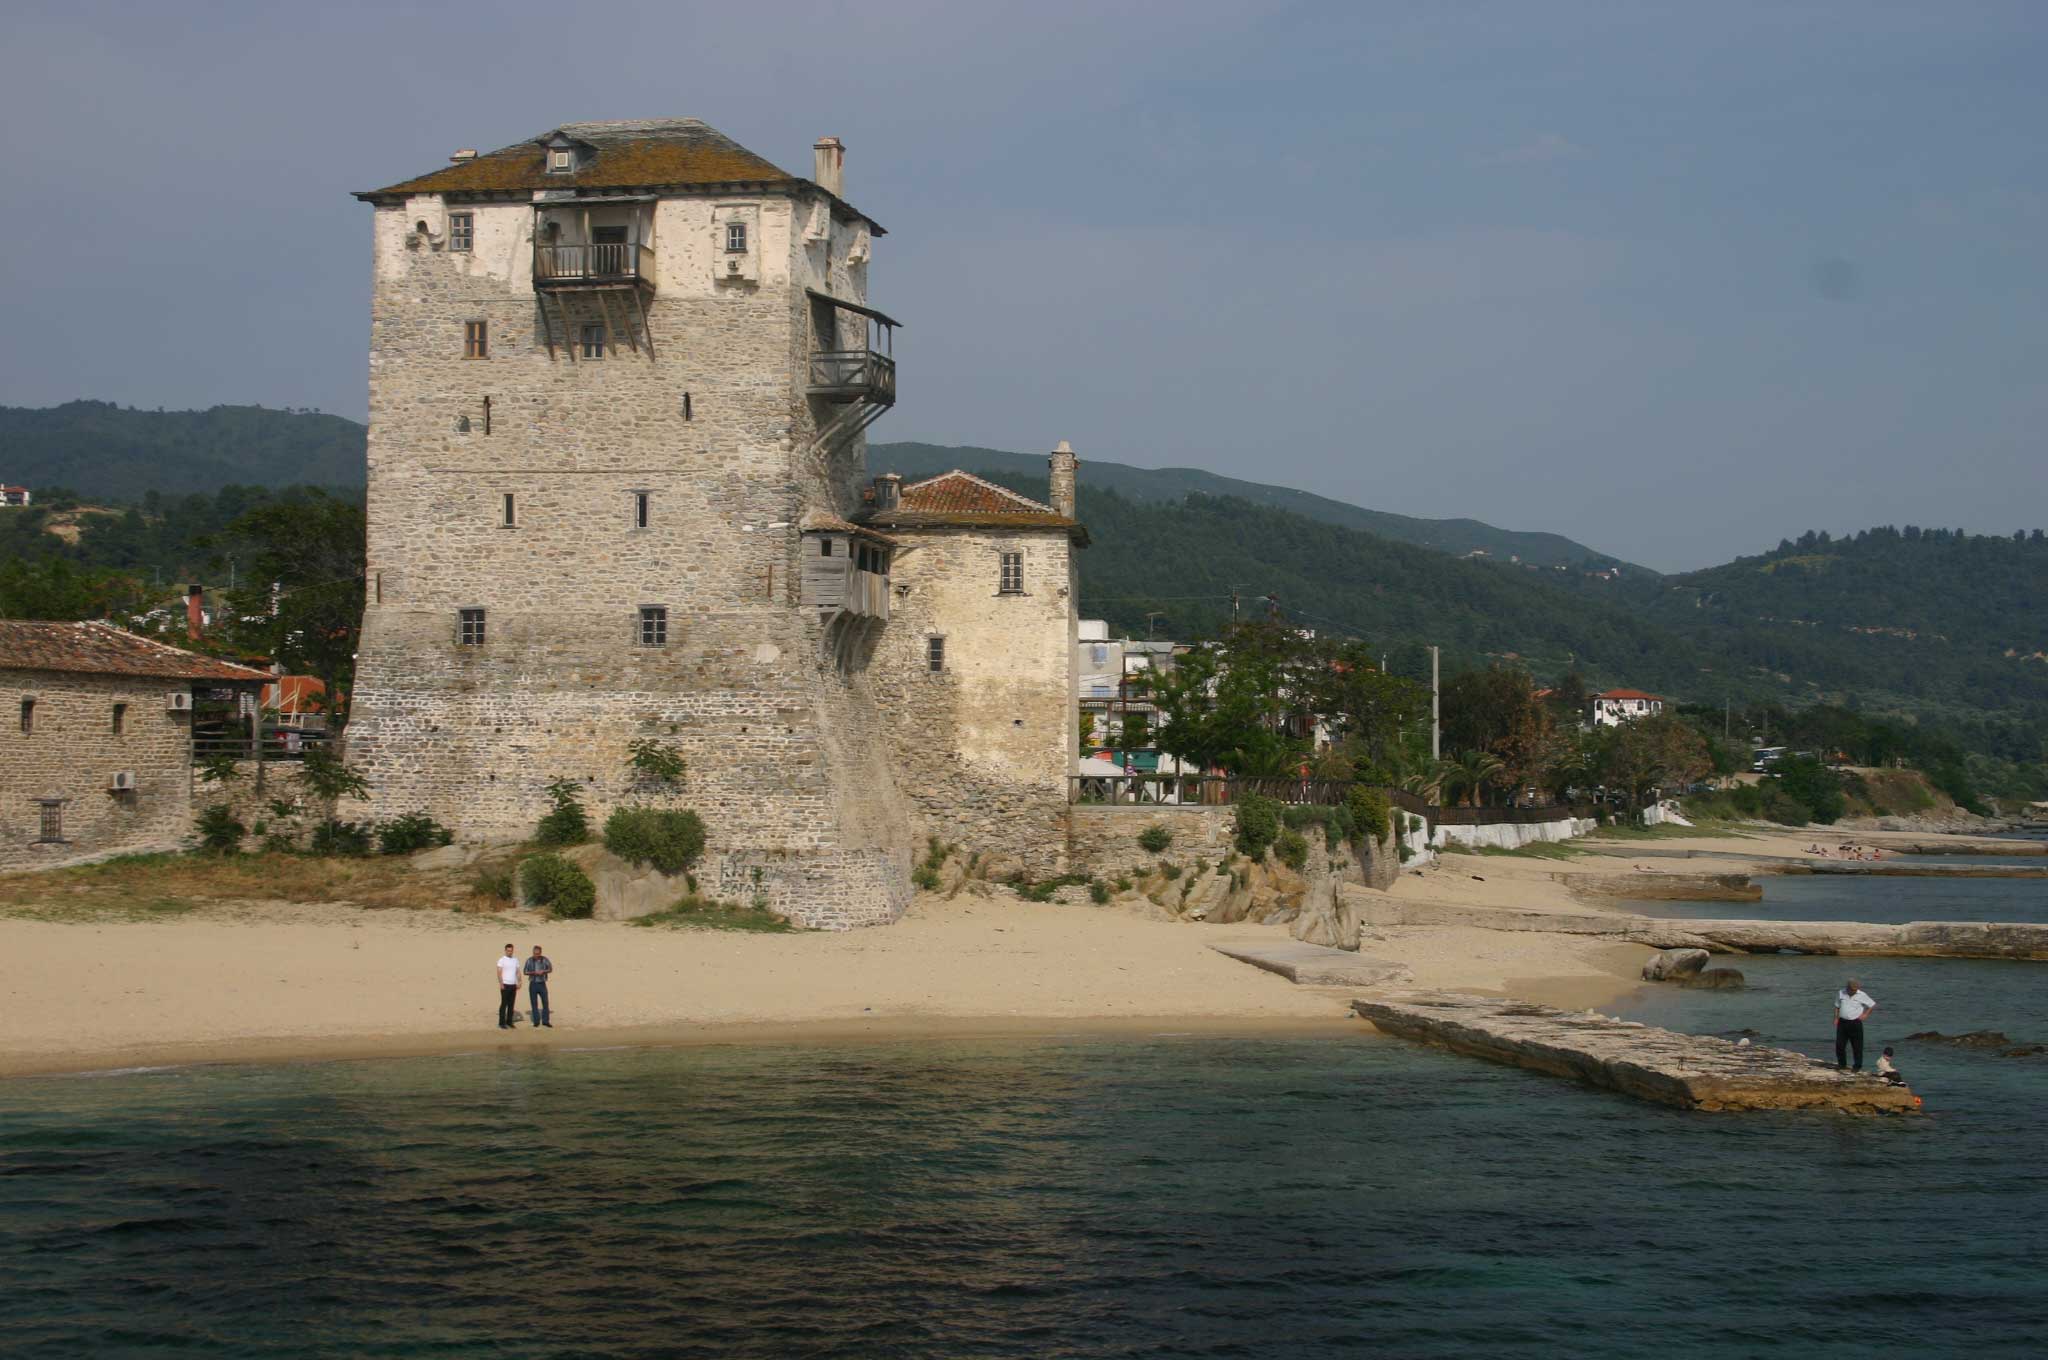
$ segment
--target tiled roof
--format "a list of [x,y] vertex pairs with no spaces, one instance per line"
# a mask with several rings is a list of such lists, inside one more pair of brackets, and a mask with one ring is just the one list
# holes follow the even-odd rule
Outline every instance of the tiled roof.
[[895,540],[864,526],[852,523],[829,512],[813,510],[805,512],[799,523],[800,532],[831,532],[855,535],[891,546],[895,546]]
[[1599,693],[1596,697],[1601,699],[1620,700],[1646,700],[1661,701],[1661,696],[1633,689],[1613,689]]
[[271,677],[265,672],[203,656],[148,639],[101,622],[37,622],[0,620],[0,669],[35,670],[217,681],[268,681]]
[[904,484],[901,489],[901,507],[904,511],[940,514],[1002,514],[1033,513],[1057,517],[1052,507],[957,469],[922,481]]
[[[355,194],[365,201],[387,200],[410,194],[483,195],[541,190],[619,191],[749,184],[807,185],[811,182],[791,175],[696,118],[673,118],[568,123],[536,137],[378,189]],[[558,133],[590,149],[572,173],[548,173],[545,144]],[[834,202],[851,214],[856,211],[835,198]]]

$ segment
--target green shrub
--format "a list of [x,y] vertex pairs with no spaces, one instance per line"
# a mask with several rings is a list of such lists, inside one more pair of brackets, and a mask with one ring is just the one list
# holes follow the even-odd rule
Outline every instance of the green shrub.
[[552,809],[539,820],[534,838],[536,843],[545,846],[567,846],[585,843],[590,837],[588,817],[580,801],[580,787],[571,780],[557,780],[546,787],[546,793],[552,804]]
[[1239,798],[1235,806],[1236,844],[1239,851],[1255,861],[1262,858],[1279,834],[1280,824],[1279,804],[1273,800],[1247,792]]
[[914,885],[922,891],[936,891],[941,881],[937,870],[921,863],[912,870],[911,878]]
[[1167,881],[1174,881],[1180,878],[1182,871],[1181,866],[1172,862],[1161,861],[1158,867],[1160,872]]
[[331,802],[346,796],[360,798],[368,794],[368,784],[364,777],[346,766],[341,759],[324,747],[314,747],[306,751],[301,762],[300,779],[302,786],[317,798]]
[[1290,829],[1280,834],[1274,843],[1274,855],[1286,866],[1298,872],[1304,868],[1308,855],[1307,841],[1297,832]]
[[226,803],[215,803],[203,809],[197,821],[202,848],[211,853],[225,855],[238,854],[242,840],[248,830]]
[[1347,792],[1346,805],[1354,830],[1353,840],[1364,838],[1376,841],[1390,834],[1392,825],[1392,808],[1384,794],[1376,789],[1356,784]]
[[612,811],[604,827],[604,844],[611,853],[638,866],[650,866],[669,876],[689,871],[705,847],[706,830],[695,811],[624,807]]
[[290,834],[272,831],[264,835],[262,846],[264,853],[279,854],[296,853],[297,847],[295,837]]
[[1120,893],[1130,892],[1134,886],[1133,881],[1127,876],[1120,876],[1115,882],[1116,891]]
[[643,738],[630,742],[628,766],[640,776],[653,783],[670,788],[681,784],[686,768],[686,761],[675,749],[653,739]]
[[240,778],[241,773],[234,754],[223,751],[208,755],[199,764],[197,772],[201,782],[229,783]]
[[1062,875],[1036,883],[1031,882],[1020,874],[1012,878],[1012,883],[1026,900],[1041,903],[1050,902],[1060,888],[1085,884],[1089,881],[1086,876],[1077,874]]
[[1397,853],[1400,862],[1405,863],[1414,857],[1415,852],[1405,840],[1397,841]]
[[344,821],[330,818],[316,826],[311,836],[310,849],[316,855],[334,857],[362,857],[370,852],[374,829],[368,824]]
[[1103,905],[1109,903],[1111,896],[1109,885],[1102,880],[1098,878],[1090,881],[1089,886],[1090,898],[1096,905]]
[[547,910],[556,919],[588,918],[594,913],[595,885],[580,867],[554,853],[540,853],[527,858],[519,866],[519,885],[529,905]]
[[385,855],[403,854],[435,846],[444,846],[452,843],[452,832],[425,813],[408,813],[379,824],[376,829],[378,848]]
[[509,867],[481,869],[472,884],[472,891],[475,895],[510,902],[514,897],[513,870]]
[[[1810,810],[1810,820],[1823,824],[1833,824],[1842,814],[1846,806],[1840,778],[1817,758],[1792,756],[1780,760],[1771,769],[1775,778],[1770,781],[1785,798]],[[1784,820],[1773,813],[1773,820]]]
[[1141,848],[1150,854],[1156,855],[1162,852],[1173,843],[1173,833],[1162,825],[1154,824],[1147,827],[1138,835],[1137,840]]

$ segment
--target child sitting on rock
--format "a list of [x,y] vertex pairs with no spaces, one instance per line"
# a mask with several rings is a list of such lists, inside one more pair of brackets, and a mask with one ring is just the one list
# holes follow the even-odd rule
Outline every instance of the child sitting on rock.
[[1895,1085],[1904,1085],[1903,1077],[1894,1063],[1893,1048],[1885,1047],[1875,1067],[1875,1075],[1888,1084]]

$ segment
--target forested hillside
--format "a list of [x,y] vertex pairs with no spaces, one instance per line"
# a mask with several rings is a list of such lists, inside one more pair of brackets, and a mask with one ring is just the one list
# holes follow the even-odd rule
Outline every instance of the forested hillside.
[[[1459,556],[1480,550],[1504,564],[1513,558],[1538,566],[1607,567],[1618,560],[1558,534],[1500,529],[1473,519],[1426,519],[1373,510],[1298,490],[1255,483],[1188,468],[1149,469],[1085,458],[1080,479],[1084,485],[1112,491],[1138,503],[1178,502],[1191,493],[1237,498],[1251,503],[1294,512],[1312,520],[1357,530]],[[870,444],[868,463],[872,472],[896,471],[912,479],[957,468],[1021,485],[1037,480],[1036,498],[1043,499],[1046,457],[967,446],[953,447],[909,442]],[[1624,570],[1633,575],[1655,576],[1646,569],[1623,563]]]
[[76,401],[45,409],[0,407],[0,479],[41,491],[53,487],[68,488],[91,500],[136,501],[149,491],[165,494],[209,493],[231,484],[279,487],[300,484],[353,488],[364,485],[366,428],[357,422],[318,412],[225,405],[202,411],[148,411],[95,401]]

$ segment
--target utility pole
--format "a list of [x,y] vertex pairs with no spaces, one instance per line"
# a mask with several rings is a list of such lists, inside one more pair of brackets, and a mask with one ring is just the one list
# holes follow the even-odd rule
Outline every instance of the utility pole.
[[1163,612],[1147,612],[1147,638],[1148,642],[1155,640],[1156,632],[1155,626],[1156,620],[1164,616]]
[[1432,760],[1441,759],[1440,740],[1441,736],[1440,719],[1440,648],[1432,644],[1429,648],[1431,655],[1431,680],[1432,714],[1431,748]]
[[1230,586],[1233,624],[1239,620],[1241,598],[1241,591],[1245,588],[1241,583]]

